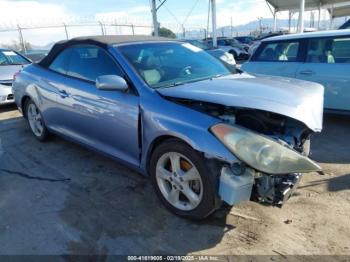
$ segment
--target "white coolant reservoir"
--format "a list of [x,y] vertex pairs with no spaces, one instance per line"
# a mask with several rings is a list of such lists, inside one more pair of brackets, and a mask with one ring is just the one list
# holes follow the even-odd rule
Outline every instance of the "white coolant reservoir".
[[254,182],[254,170],[247,168],[245,170],[241,175],[237,175],[233,174],[233,173],[229,167],[223,167],[221,171],[220,181],[219,186],[219,195],[221,199],[230,205],[237,204],[241,202],[250,200],[252,189]]

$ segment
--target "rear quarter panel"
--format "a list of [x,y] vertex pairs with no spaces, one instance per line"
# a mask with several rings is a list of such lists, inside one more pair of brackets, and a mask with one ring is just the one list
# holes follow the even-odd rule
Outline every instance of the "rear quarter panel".
[[42,113],[45,119],[46,125],[50,124],[50,111],[55,104],[57,91],[57,88],[51,85],[50,86],[50,81],[46,81],[48,75],[55,74],[34,64],[23,69],[14,82],[12,87],[15,98],[16,103],[22,112],[25,110],[23,102],[25,98],[29,98],[34,101],[34,102]]

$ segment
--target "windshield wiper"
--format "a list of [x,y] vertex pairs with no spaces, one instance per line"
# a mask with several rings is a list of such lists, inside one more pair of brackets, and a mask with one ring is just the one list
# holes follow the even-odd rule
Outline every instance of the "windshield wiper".
[[202,81],[209,80],[215,78],[217,78],[223,76],[230,75],[228,74],[219,74],[212,76],[208,77],[200,78],[187,81],[180,82],[182,81],[177,82],[173,82],[169,84],[164,86],[156,87],[154,88],[168,88],[177,86],[186,84],[191,83]]
[[185,83],[189,83],[187,82],[174,82],[172,83],[164,86],[158,87],[161,88],[166,88],[173,87],[185,84]]
[[218,78],[224,76],[230,75],[231,74],[226,74],[222,73],[224,74],[218,74],[211,77],[210,79]]

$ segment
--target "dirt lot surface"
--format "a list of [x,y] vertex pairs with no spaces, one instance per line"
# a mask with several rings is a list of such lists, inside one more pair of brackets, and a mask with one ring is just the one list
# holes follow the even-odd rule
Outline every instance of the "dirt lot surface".
[[350,117],[325,117],[324,132],[314,137],[312,147],[312,158],[322,164],[326,174],[322,176],[314,173],[305,175],[297,192],[282,209],[266,206],[251,202],[242,204],[233,208],[223,208],[201,223],[185,220],[177,217],[165,210],[156,197],[148,179],[106,157],[57,137],[46,143],[40,143],[31,134],[24,119],[19,114],[14,107],[1,107],[0,115],[0,254],[256,254],[279,255],[283,257],[288,254],[350,254]]

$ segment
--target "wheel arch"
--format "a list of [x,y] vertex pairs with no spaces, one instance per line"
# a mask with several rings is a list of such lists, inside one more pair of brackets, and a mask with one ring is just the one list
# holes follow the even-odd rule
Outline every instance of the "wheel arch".
[[25,108],[27,101],[31,100],[31,97],[28,95],[24,95],[22,98],[20,103],[22,110],[23,117],[26,118],[27,116],[26,117],[26,112]]
[[150,160],[155,148],[166,141],[173,140],[178,140],[178,141],[188,145],[189,146],[195,150],[196,150],[192,145],[185,140],[179,137],[172,135],[166,134],[168,135],[161,135],[153,139],[153,140],[149,145],[147,152],[145,166],[146,164],[146,172],[148,176],[149,174]]

